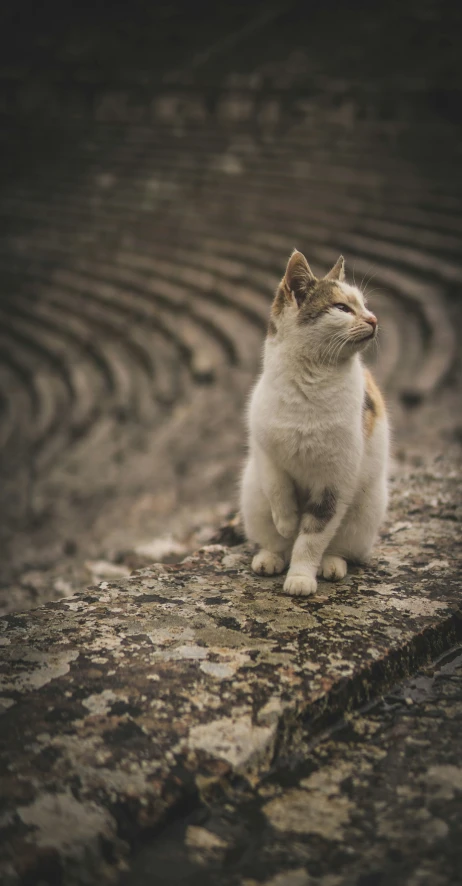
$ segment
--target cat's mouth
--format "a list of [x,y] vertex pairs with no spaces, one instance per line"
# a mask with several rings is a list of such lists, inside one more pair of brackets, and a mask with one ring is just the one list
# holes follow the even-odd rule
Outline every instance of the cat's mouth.
[[372,328],[370,332],[368,332],[360,337],[356,338],[356,341],[361,342],[373,339],[375,337],[376,333],[376,328]]

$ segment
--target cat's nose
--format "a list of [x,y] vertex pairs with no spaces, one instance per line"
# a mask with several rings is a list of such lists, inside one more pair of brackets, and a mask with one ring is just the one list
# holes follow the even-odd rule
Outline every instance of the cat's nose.
[[365,317],[366,322],[370,324],[374,330],[376,329],[378,322],[376,317],[372,312],[368,312],[368,313]]

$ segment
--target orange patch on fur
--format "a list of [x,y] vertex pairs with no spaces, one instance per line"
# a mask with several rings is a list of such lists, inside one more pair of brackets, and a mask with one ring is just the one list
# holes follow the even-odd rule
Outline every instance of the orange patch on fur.
[[365,397],[363,409],[363,430],[366,437],[370,437],[374,429],[376,421],[385,415],[385,404],[381,393],[371,373],[368,369],[364,369],[365,387]]

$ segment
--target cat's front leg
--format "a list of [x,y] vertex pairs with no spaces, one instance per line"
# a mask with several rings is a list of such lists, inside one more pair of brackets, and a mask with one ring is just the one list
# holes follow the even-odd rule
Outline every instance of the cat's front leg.
[[288,539],[292,538],[296,532],[298,527],[299,513],[272,507],[272,515],[273,521],[278,532],[283,538]]
[[290,539],[294,537],[299,527],[300,514],[295,492],[294,483],[287,473],[278,466],[274,461],[261,447],[258,452],[258,469],[262,488],[269,502],[273,521],[277,531],[283,538]]
[[329,543],[334,536],[346,510],[346,505],[340,502],[337,491],[332,487],[326,487],[322,493],[314,499],[310,497],[306,505],[300,521],[300,530],[294,545],[289,570],[284,585],[285,593],[293,595],[309,595],[315,593],[317,586],[316,576],[323,555]]

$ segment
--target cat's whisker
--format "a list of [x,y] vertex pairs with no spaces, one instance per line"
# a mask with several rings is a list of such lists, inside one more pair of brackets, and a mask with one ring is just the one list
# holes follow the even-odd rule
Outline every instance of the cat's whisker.
[[364,293],[364,298],[369,298],[372,294],[377,293],[383,295],[387,294],[379,287],[376,287],[376,288]]
[[331,362],[337,362],[338,357],[343,347],[347,340],[343,334],[342,335],[338,334],[337,338],[334,338],[332,350],[330,357]]
[[361,290],[363,293],[363,297],[365,298],[368,296],[368,292],[367,288],[371,283],[377,275],[378,272],[375,272],[375,273],[371,275],[367,281],[366,280],[364,291],[362,290],[362,286],[361,285]]
[[332,353],[334,346],[333,342],[331,340],[322,350],[320,355],[320,359],[324,362],[324,361],[328,363],[330,362],[331,353]]
[[337,362],[338,357],[339,357],[344,345],[344,342],[340,342],[335,353],[335,362]]
[[322,352],[322,359],[324,359],[328,362],[334,362],[332,358],[337,357],[346,341],[345,337],[343,332],[337,332],[333,337],[328,343],[326,347]]
[[330,355],[333,348],[333,344],[332,340],[328,342],[328,343],[321,351],[320,356],[320,360],[324,362],[330,362]]
[[369,296],[371,292],[379,291],[383,291],[381,286],[378,286],[373,289],[372,290],[367,288],[370,284],[372,281],[372,277],[368,282],[366,286],[365,290],[363,294],[363,297],[367,297]]
[[[360,291],[362,291],[363,283],[369,272],[374,266],[370,265],[368,269],[365,272],[361,281],[360,288],[359,286]],[[368,283],[374,277],[376,272],[369,279]],[[367,287],[367,282],[366,285]]]
[[331,339],[329,339],[325,345],[321,350],[321,359],[327,357],[341,334],[338,330]]

